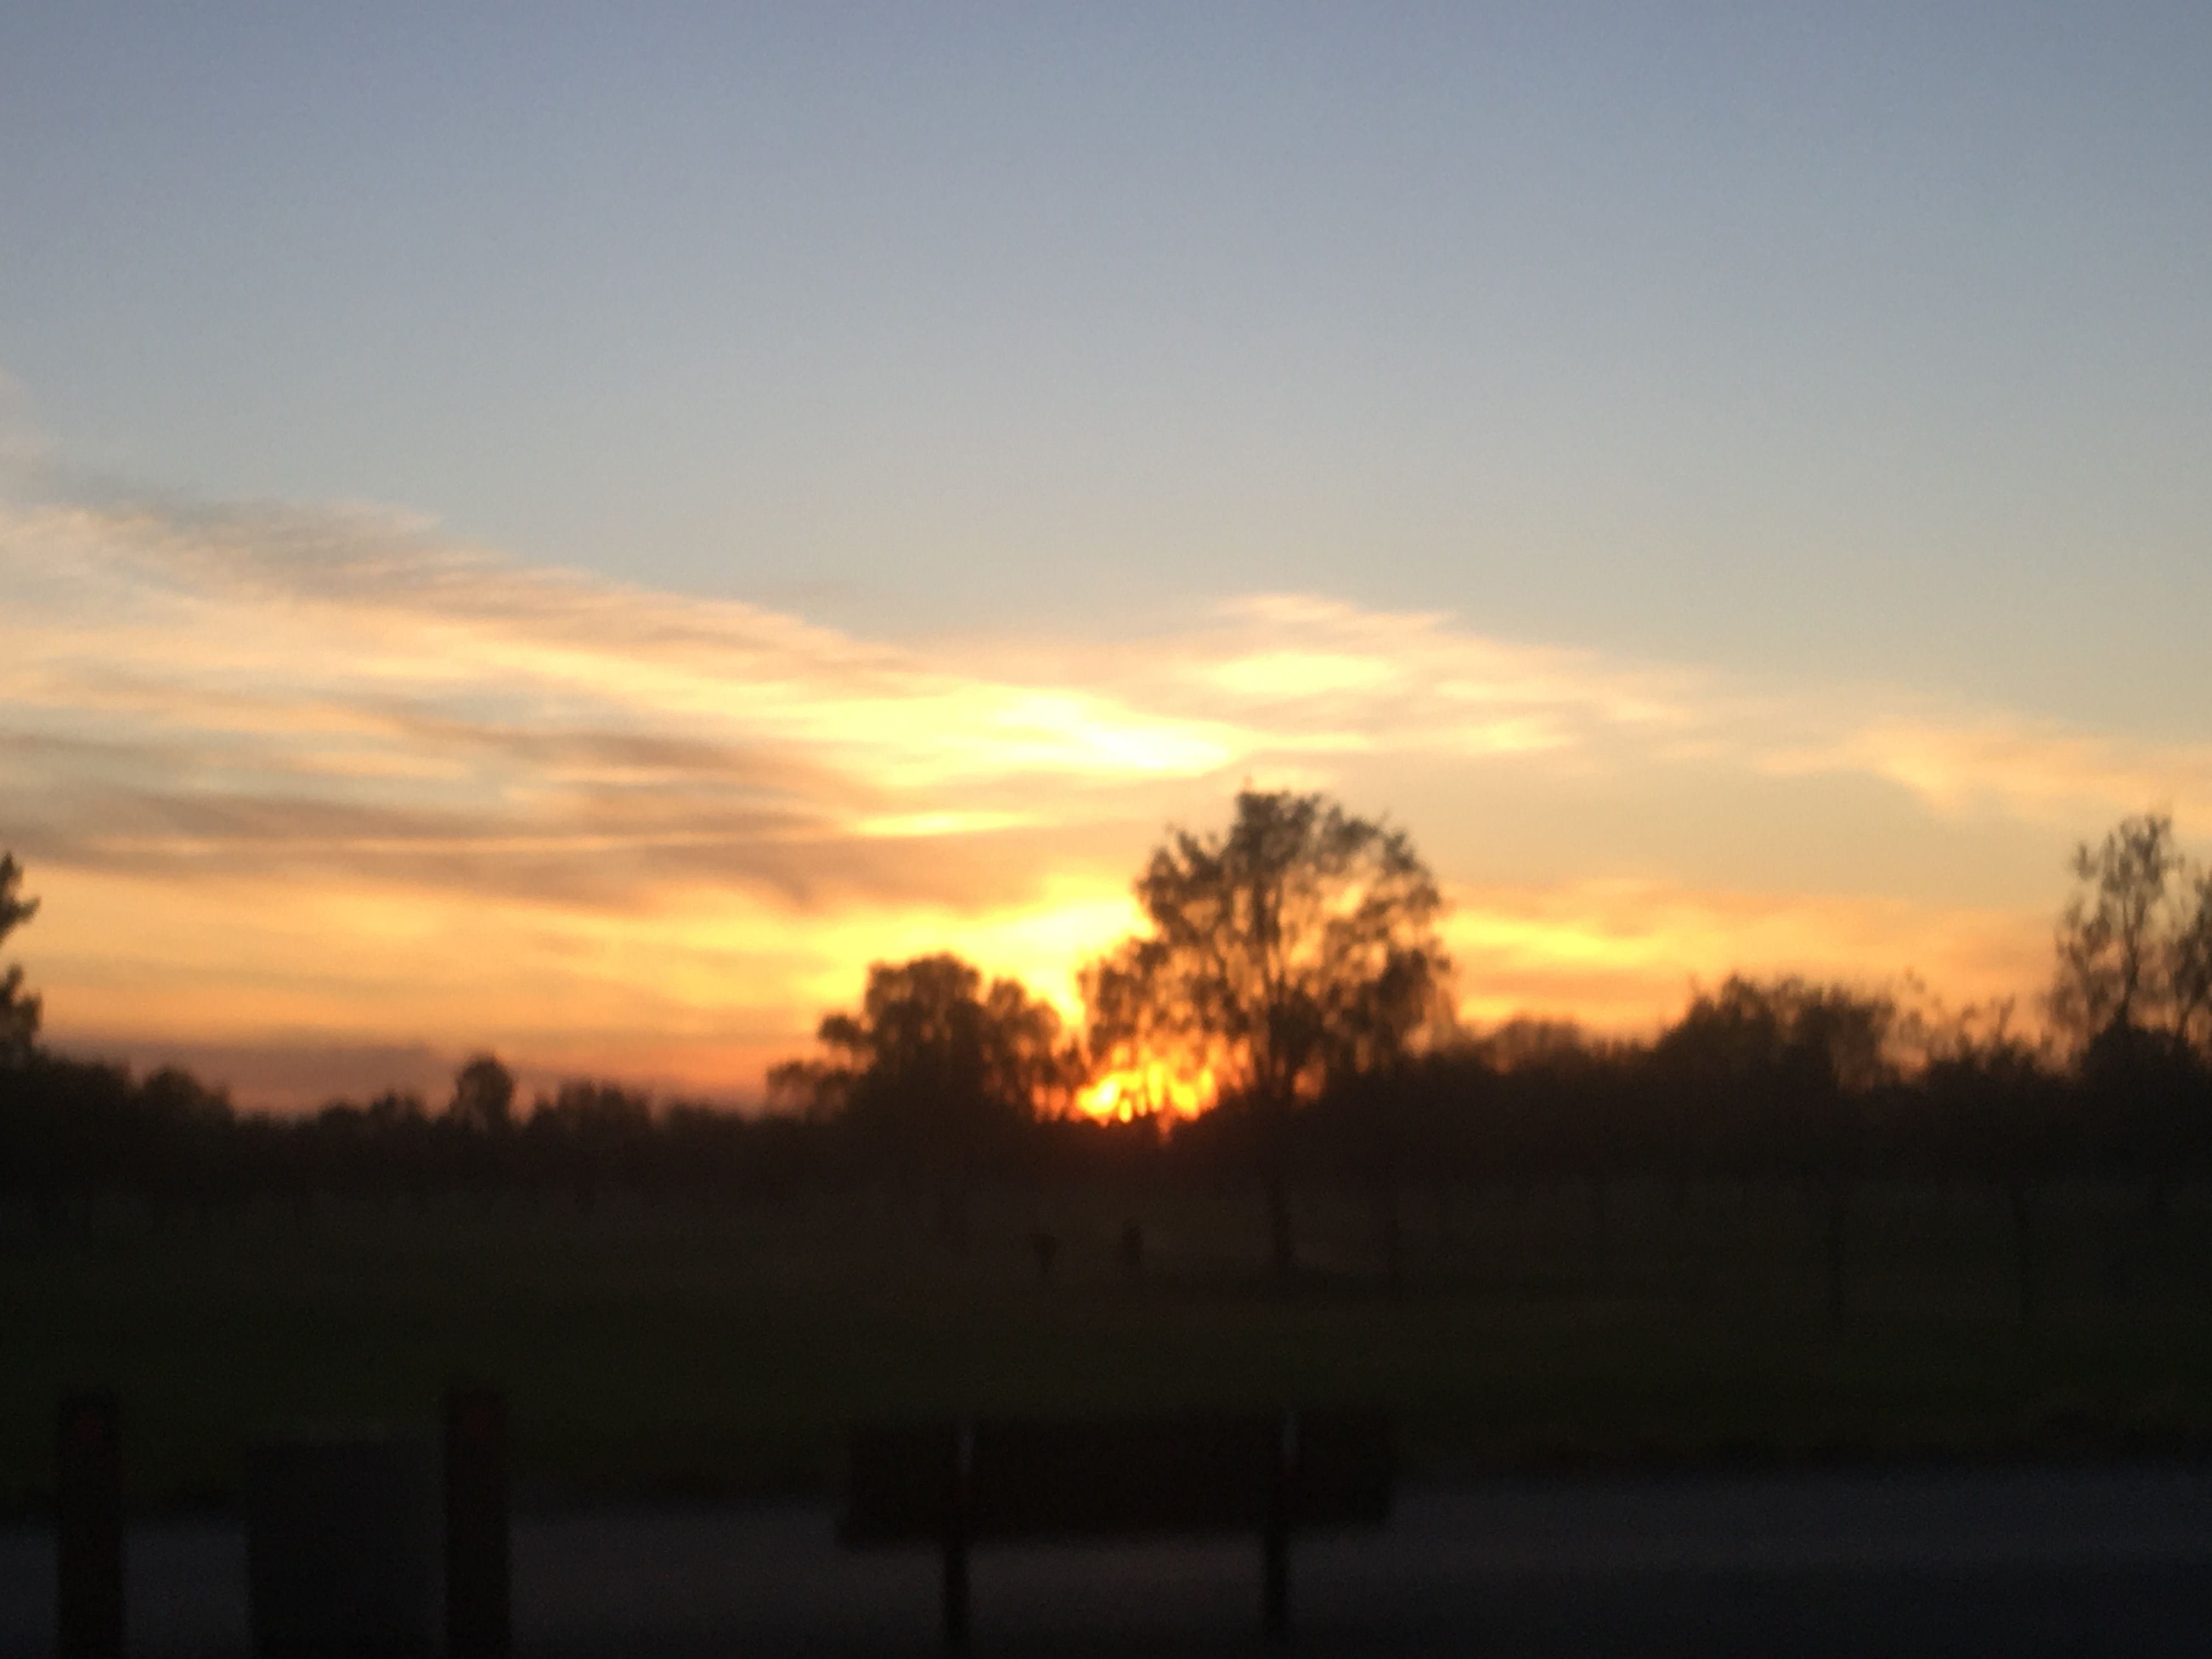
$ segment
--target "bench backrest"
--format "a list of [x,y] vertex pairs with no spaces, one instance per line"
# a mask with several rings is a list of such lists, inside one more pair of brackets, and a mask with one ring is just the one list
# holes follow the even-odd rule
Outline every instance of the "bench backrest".
[[1394,1468],[1388,1421],[1379,1412],[1334,1411],[1057,1420],[1006,1417],[862,1428],[853,1436],[848,1505],[840,1532],[851,1545],[887,1544],[962,1536],[1004,1539],[1261,1529],[1272,1522],[1301,1528],[1381,1524],[1388,1511]]

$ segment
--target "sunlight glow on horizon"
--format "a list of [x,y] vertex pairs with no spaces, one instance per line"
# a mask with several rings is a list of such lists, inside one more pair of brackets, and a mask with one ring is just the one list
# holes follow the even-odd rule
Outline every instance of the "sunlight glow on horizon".
[[[1593,653],[1486,640],[1442,616],[1376,614],[1313,597],[1248,598],[1108,653],[1072,653],[1051,684],[1034,641],[967,641],[956,655],[870,642],[751,606],[644,591],[447,547],[420,524],[367,514],[12,509],[0,501],[0,571],[24,597],[0,622],[0,690],[11,711],[5,835],[46,906],[20,947],[57,1039],[155,1054],[170,1045],[493,1048],[526,1066],[576,1066],[723,1097],[751,1094],[768,1060],[805,1051],[821,1013],[855,1001],[868,963],[950,950],[1024,982],[1076,1025],[1081,965],[1142,925],[1129,884],[1166,823],[1217,828],[1241,783],[1324,788],[1403,824],[1447,885],[1462,1012],[1484,1024],[1527,1011],[1620,1031],[1650,1030],[1729,971],[1798,971],[1879,984],[1913,969],[1959,1000],[2034,992],[2069,840],[2143,805],[2135,793],[2165,778],[2168,800],[2212,810],[2212,753],[1904,702],[1777,694],[1689,669],[1623,668]],[[1716,836],[1735,820],[1755,852],[1780,790],[1864,817],[1864,833],[1830,851],[1826,878],[1747,879]],[[1962,835],[2046,874],[1957,903],[1927,896],[1916,864]],[[1093,1089],[1089,1109],[1196,1097],[1146,1074]],[[1647,805],[1696,791],[1698,839],[1672,841]],[[1583,833],[1588,849],[1563,864],[1547,822]]]
[[1171,1059],[1148,1057],[1137,1063],[1115,1067],[1077,1093],[1076,1109],[1083,1115],[1102,1121],[1129,1122],[1143,1117],[1158,1117],[1170,1121],[1194,1117],[1214,1104],[1218,1086],[1212,1067],[1201,1066],[1193,1072]]
[[11,941],[58,1046],[234,1079],[240,1099],[298,1104],[396,1067],[426,1091],[470,1053],[734,1101],[861,994],[870,963],[949,951],[1025,982],[1074,1024],[1084,959],[1141,925],[1130,884],[1167,834],[1221,829],[1239,788],[1315,790],[1407,833],[1448,893],[1462,1016],[1648,1033],[1731,971],[1931,987],[1953,1003],[2012,1000],[2033,1024],[2073,849],[2132,813],[2167,811],[2192,855],[2212,836],[2212,736],[2202,695],[2212,545],[2212,216],[2198,174],[2212,139],[2212,8],[670,8],[647,27],[609,8],[415,21],[352,9],[15,8],[0,74],[0,837],[45,908]]

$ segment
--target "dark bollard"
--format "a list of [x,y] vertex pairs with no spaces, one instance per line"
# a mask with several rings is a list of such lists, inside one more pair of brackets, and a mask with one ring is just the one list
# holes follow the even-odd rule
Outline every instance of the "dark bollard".
[[943,1607],[945,1641],[949,1652],[964,1652],[969,1629],[969,1568],[973,1434],[971,1425],[963,1421],[955,1425],[947,1488],[943,1541]]
[[448,1394],[445,1421],[446,1622],[447,1659],[506,1659],[510,1651],[510,1547],[506,1401],[499,1390],[463,1387]]
[[69,1396],[59,1407],[57,1447],[57,1574],[58,1650],[62,1659],[120,1659],[125,1650],[125,1587],[118,1414],[114,1397],[102,1392]]
[[246,1460],[248,1589],[254,1648],[258,1659],[425,1659],[433,1652],[437,1559],[436,1472],[429,1447],[420,1441],[364,1435],[309,1436],[249,1449]]
[[1298,1466],[1297,1419],[1295,1412],[1283,1412],[1270,1475],[1262,1540],[1262,1632],[1268,1643],[1286,1641],[1289,1627],[1289,1545]]

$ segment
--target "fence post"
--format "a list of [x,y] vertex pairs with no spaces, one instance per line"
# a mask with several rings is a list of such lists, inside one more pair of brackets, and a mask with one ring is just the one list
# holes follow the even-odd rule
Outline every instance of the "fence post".
[[120,1659],[125,1650],[125,1583],[118,1411],[114,1395],[103,1392],[73,1395],[62,1401],[57,1421],[57,1577],[58,1650],[61,1659]]
[[1296,1412],[1285,1409],[1281,1415],[1271,1464],[1263,1532],[1262,1632],[1270,1643],[1286,1640],[1289,1626],[1289,1544],[1298,1462],[1298,1425]]
[[482,1386],[452,1389],[446,1401],[444,1454],[445,1562],[445,1617],[447,1659],[507,1659],[511,1650],[511,1569],[510,1516],[506,1399],[499,1390]]

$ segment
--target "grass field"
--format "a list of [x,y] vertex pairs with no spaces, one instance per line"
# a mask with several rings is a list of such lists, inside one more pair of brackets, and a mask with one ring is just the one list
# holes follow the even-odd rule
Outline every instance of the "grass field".
[[[984,1205],[963,1251],[934,1241],[915,1207],[877,1194],[811,1200],[735,1213],[605,1200],[586,1214],[559,1200],[259,1207],[203,1217],[102,1212],[60,1233],[15,1217],[0,1245],[0,1502],[35,1507],[50,1485],[52,1407],[65,1388],[104,1383],[123,1396],[131,1490],[141,1506],[222,1502],[235,1489],[240,1447],[257,1435],[302,1423],[372,1420],[428,1429],[449,1378],[489,1378],[511,1390],[521,1492],[538,1502],[819,1488],[834,1484],[843,1428],[858,1419],[968,1409],[1070,1410],[1377,1400],[1396,1413],[1413,1470],[1686,1460],[2212,1450],[2212,1212],[2202,1194],[2176,1194],[2160,1215],[2136,1191],[2081,1185],[2041,1194],[2035,1222],[2043,1285],[2032,1319],[2021,1320],[2011,1213],[1989,1190],[1874,1189],[1850,1210],[1843,1318],[1830,1316],[1822,1216],[1794,1190],[1641,1186],[1471,1193],[1407,1206],[1408,1278],[1401,1295],[1381,1284],[1370,1212],[1315,1198],[1300,1217],[1310,1271],[1287,1289],[1263,1279],[1256,1204],[1231,1196],[1002,1193]],[[1111,1243],[1125,1215],[1142,1219],[1149,1246],[1140,1276],[1116,1266]],[[1063,1240],[1048,1282],[1025,1241],[1041,1225]]]

